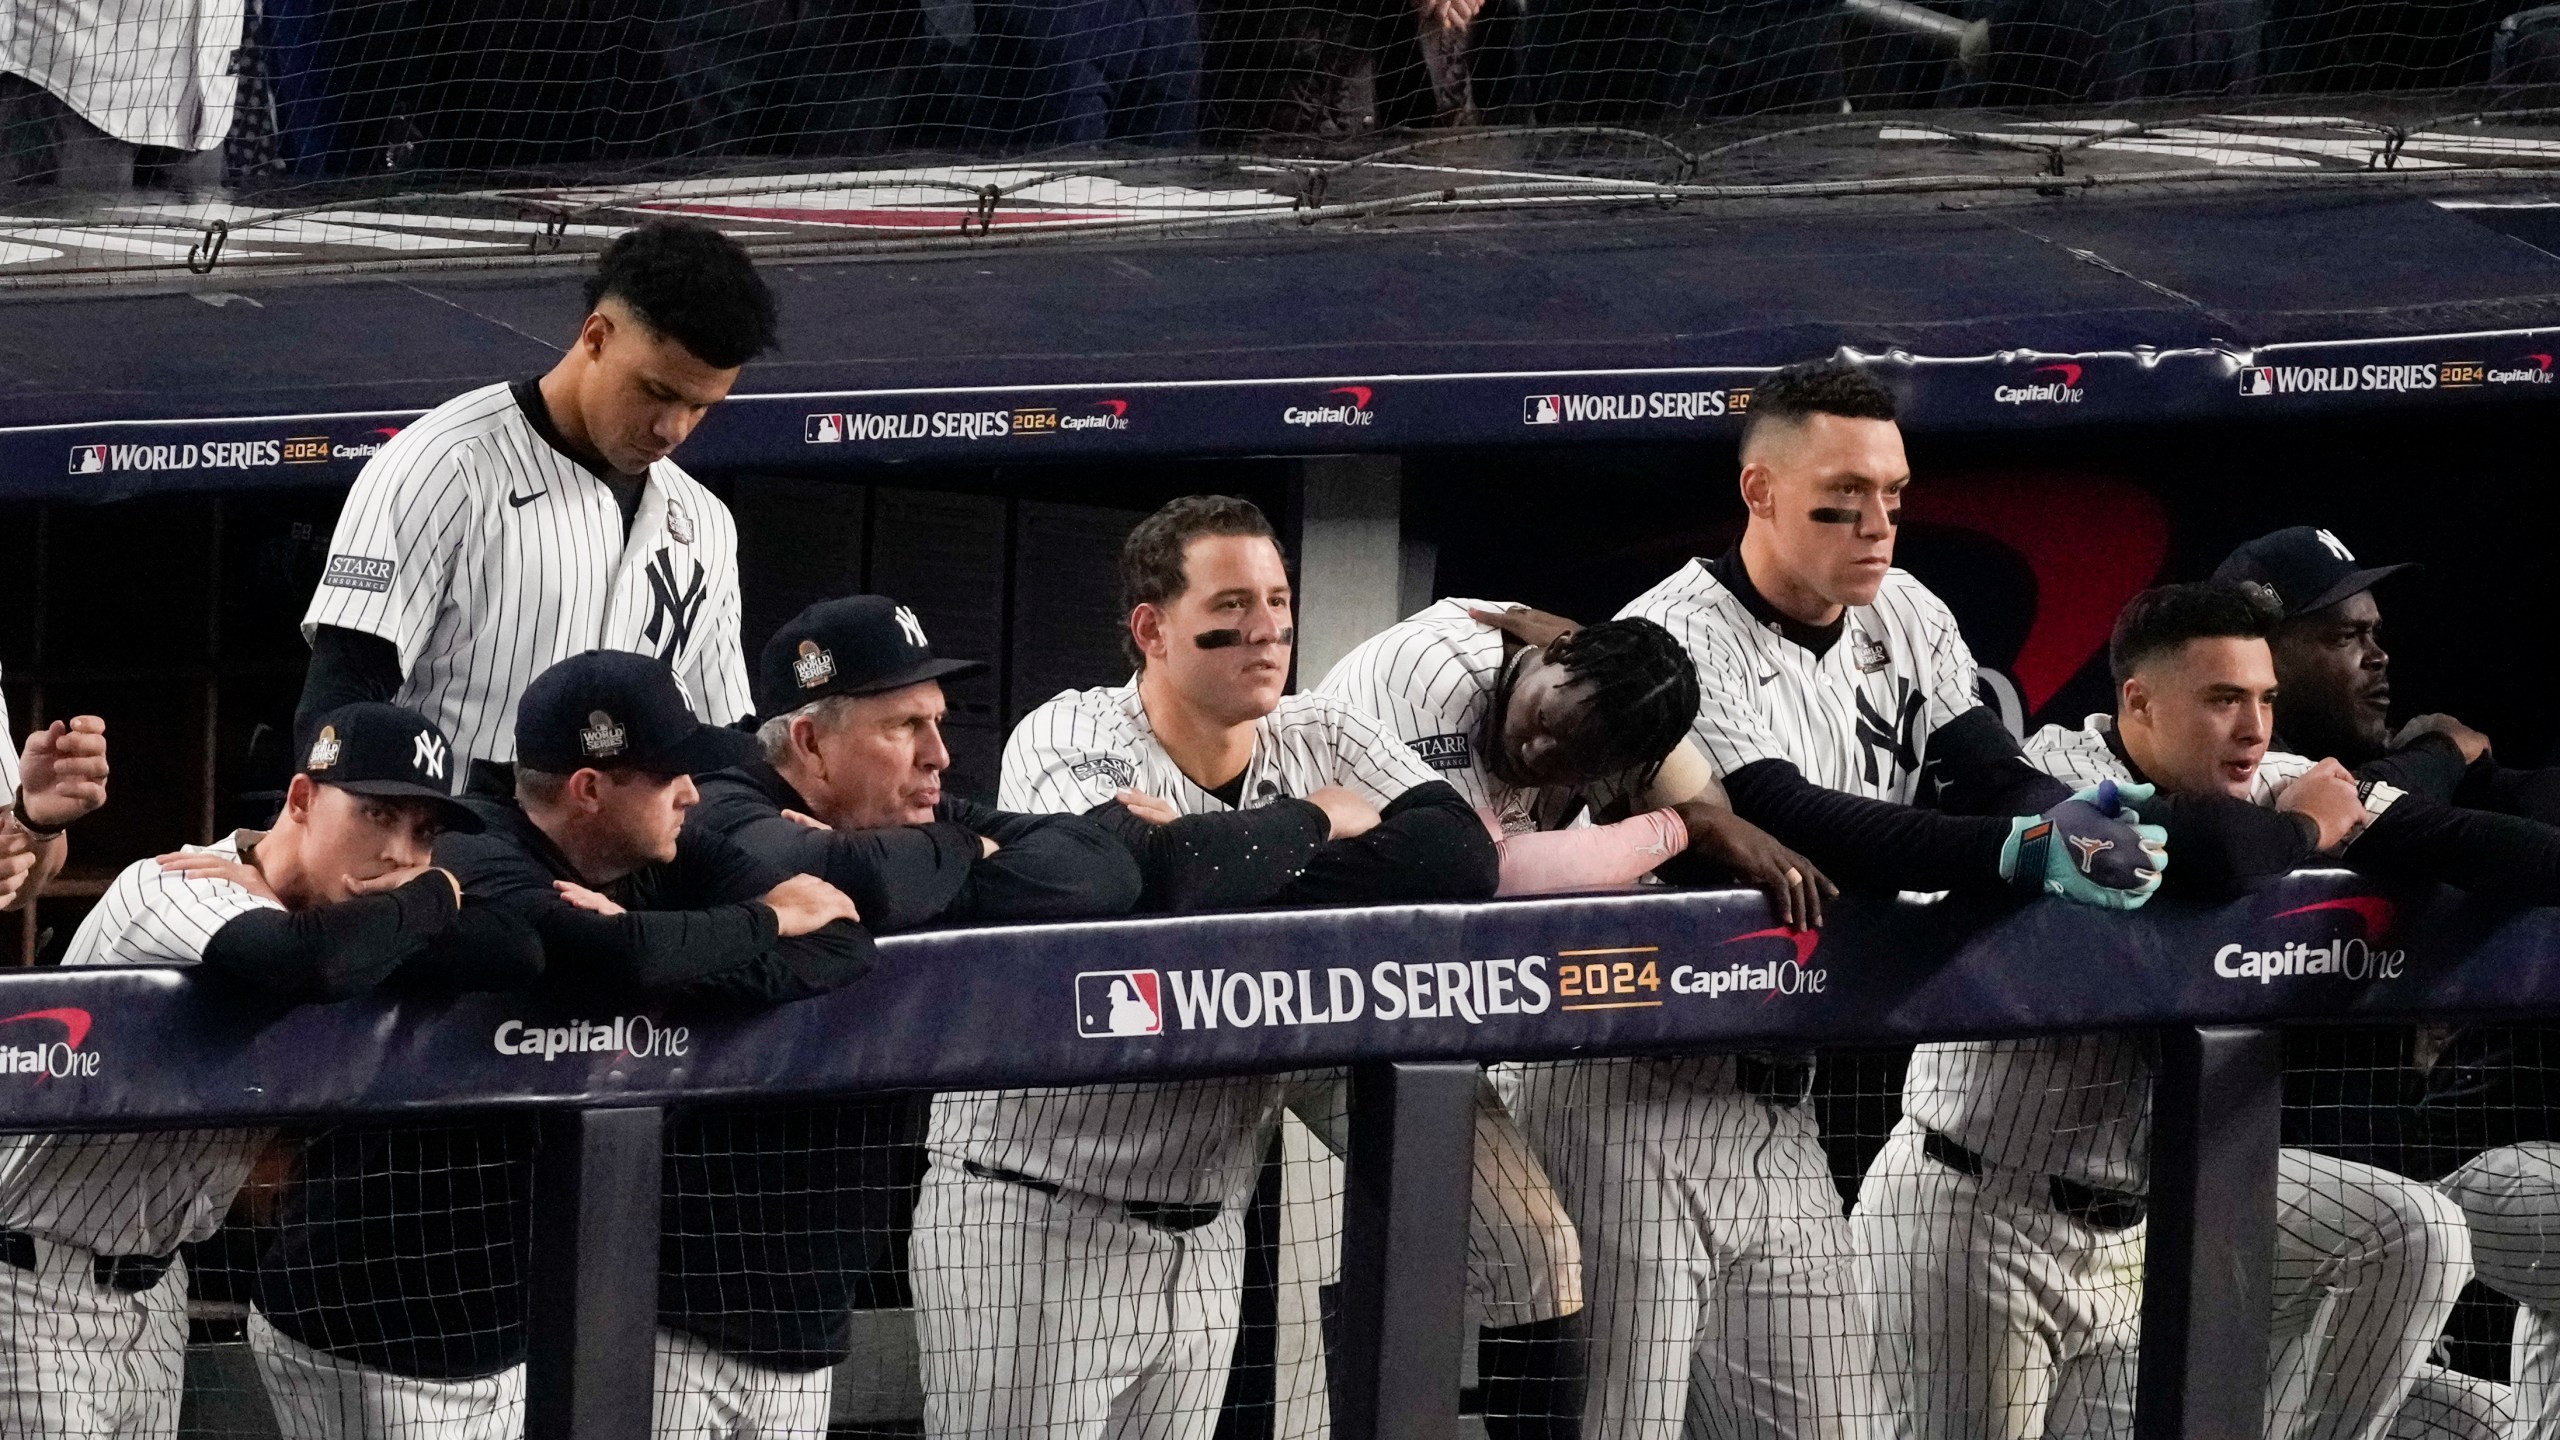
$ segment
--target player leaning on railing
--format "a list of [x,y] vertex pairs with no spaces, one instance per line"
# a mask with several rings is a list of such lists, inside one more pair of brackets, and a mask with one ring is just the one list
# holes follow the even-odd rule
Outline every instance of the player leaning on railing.
[[[912,1252],[928,1435],[1089,1440],[1120,1433],[1203,1440],[1215,1431],[1237,1331],[1243,1274],[1243,1209],[1289,1083],[1278,1076],[937,1096]],[[1294,644],[1293,597],[1282,552],[1258,509],[1229,497],[1186,497],[1166,505],[1131,532],[1120,559],[1128,646],[1139,672],[1125,685],[1062,693],[1027,715],[1007,743],[1000,791],[1005,809],[1088,815],[1115,829],[1140,857],[1153,907],[1485,898],[1496,888],[1499,857],[1465,800],[1373,719],[1327,696],[1284,694]],[[1125,990],[1109,1022],[1162,1023]]]
[[[1880,1356],[1894,1410],[1917,1436],[2037,1436],[2130,1426],[2138,1335],[2152,1042],[2135,1034],[1921,1046],[1904,1087],[1905,1118],[1867,1176],[1855,1222],[1876,1306]],[[2266,639],[2283,616],[2272,592],[2257,585],[2170,586],[2137,595],[2117,622],[2109,658],[2121,691],[2116,714],[2039,732],[2026,746],[2029,759],[2067,784],[2146,783],[2181,848],[2173,888],[2210,900],[2330,857],[2384,879],[2450,883],[2517,900],[2560,901],[2560,831],[2508,815],[2463,817],[2383,783],[2360,787],[2344,766],[2270,750],[2278,687]],[[2372,1166],[2288,1146],[2280,1155],[2270,1434],[2277,1437],[2498,1436],[2508,1404],[2500,1389],[2426,1364],[2471,1264],[2453,1204],[2423,1184]]]
[[[682,828],[696,794],[689,772],[720,763],[735,747],[692,717],[672,672],[654,657],[592,650],[558,662],[525,688],[514,733],[513,795],[474,795],[466,801],[482,829],[440,841],[436,857],[457,876],[470,905],[515,917],[540,935],[557,986],[597,1000],[767,1003],[811,996],[852,982],[868,970],[874,953],[847,897],[823,881],[767,867],[717,835]],[[282,1422],[297,1440],[400,1435],[417,1426],[447,1437],[504,1437],[522,1428],[523,1257],[531,1153],[528,1122],[512,1117],[443,1126],[347,1127],[314,1141],[260,1273],[251,1342]],[[687,1336],[660,1332],[660,1393],[690,1395],[666,1378],[689,1367],[721,1364]]]
[[[886,597],[860,594],[809,606],[765,642],[756,681],[764,759],[706,776],[687,825],[717,833],[778,871],[818,876],[854,897],[874,931],[965,921],[1028,922],[1124,914],[1141,887],[1134,858],[1104,827],[1077,815],[1014,815],[943,792],[942,681],[984,670],[982,662],[936,658],[914,613]],[[687,1338],[689,1357],[661,1372],[658,1432],[671,1437],[817,1436],[825,1432],[829,1370],[851,1353],[851,1309],[866,1288],[896,1284],[927,1097],[897,1095],[846,1101],[679,1110],[670,1120],[662,1241],[661,1327]]]
[[[225,984],[285,1003],[342,999],[389,980],[439,989],[516,987],[540,973],[540,950],[522,923],[465,910],[456,878],[428,863],[438,830],[479,823],[444,794],[445,738],[419,715],[387,704],[353,704],[321,715],[273,826],[127,866],[77,930],[63,964],[198,964]],[[183,1130],[140,1134],[18,1136],[0,1145],[0,1434],[35,1437],[173,1434],[180,1401],[187,1331],[185,1270],[177,1250],[217,1229],[267,1136],[259,1130]]]

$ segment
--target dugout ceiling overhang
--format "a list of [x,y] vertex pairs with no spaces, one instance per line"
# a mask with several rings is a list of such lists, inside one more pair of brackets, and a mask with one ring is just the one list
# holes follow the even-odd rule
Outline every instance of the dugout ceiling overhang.
[[[783,353],[758,362],[682,453],[693,470],[818,471],[901,461],[972,463],[1148,454],[1306,453],[1727,434],[1762,368],[1845,346],[1895,376],[1919,430],[1972,430],[2404,407],[2536,407],[2560,400],[2560,205],[2542,196],[2264,193],[1851,208],[1832,201],[1727,217],[1647,208],[1458,225],[1027,246],[852,261],[769,262],[785,316]],[[579,316],[578,270],[552,266],[226,284],[221,290],[33,294],[0,302],[0,498],[111,498],[151,491],[346,482],[384,435],[452,393],[546,368]]]

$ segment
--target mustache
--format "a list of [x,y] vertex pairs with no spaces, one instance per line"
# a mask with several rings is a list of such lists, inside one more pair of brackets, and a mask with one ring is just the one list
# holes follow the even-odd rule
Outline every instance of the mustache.
[[[1203,650],[1212,650],[1232,647],[1246,642],[1242,630],[1237,628],[1224,628],[1202,632],[1194,638],[1196,647]],[[1293,626],[1281,631],[1273,643],[1294,644],[1295,630]]]

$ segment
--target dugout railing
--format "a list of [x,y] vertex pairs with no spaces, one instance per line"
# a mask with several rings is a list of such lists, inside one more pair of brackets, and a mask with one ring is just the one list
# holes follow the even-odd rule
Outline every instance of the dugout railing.
[[[164,968],[0,974],[0,1129],[116,1130],[413,1115],[499,1107],[542,1112],[530,1259],[529,1440],[647,1433],[663,1114],[673,1103],[1135,1080],[1352,1066],[1354,1103],[1341,1224],[1343,1286],[1331,1349],[1336,1436],[1418,1440],[1458,1431],[1470,1110],[1480,1061],[1912,1041],[2131,1027],[2159,1030],[2139,1410],[2143,1437],[2257,1434],[2261,1419],[2280,1098],[2279,1023],[2524,1016],[2560,1007],[2560,911],[2488,907],[2449,891],[2381,891],[2343,872],[2305,872],[2227,907],[2156,904],[2132,916],[1966,899],[1843,902],[1818,936],[1787,933],[1750,892],[1673,892],[937,931],[884,939],[877,972],[837,995],[749,1014],[605,1006],[542,994],[375,1000],[279,1010]],[[1161,1025],[1151,1034],[1123,1009],[1117,1033],[1088,990],[1120,979],[1152,1001]]]

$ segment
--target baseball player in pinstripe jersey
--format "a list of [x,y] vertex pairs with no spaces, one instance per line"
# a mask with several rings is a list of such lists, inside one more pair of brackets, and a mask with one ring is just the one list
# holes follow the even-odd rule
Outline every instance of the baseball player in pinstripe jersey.
[[[1876,1314],[1881,1372],[1902,1435],[1935,1437],[2120,1437],[2132,1434],[2155,1042],[2148,1034],[2102,1033],[1919,1046],[1904,1083],[1904,1117],[1867,1174],[1853,1222]],[[2042,730],[2024,746],[2029,760],[2065,784],[2156,783],[2154,807],[2181,844],[2180,890],[2216,898],[2332,854],[2379,874],[2492,883],[2506,865],[2483,851],[2480,868],[2447,865],[2444,850],[2409,845],[2431,806],[2386,784],[2359,785],[2339,764],[2268,750],[2276,685],[2265,639],[2281,615],[2263,591],[2213,584],[2163,587],[2134,598],[2117,622],[2110,659],[2121,690],[2118,714]],[[2423,1184],[2373,1166],[2287,1146],[2279,1152],[2273,1330],[2266,1431],[2275,1440],[2375,1440],[2382,1435],[2496,1440],[2509,1418],[2504,1390],[2428,1364],[2429,1353],[2471,1271],[2468,1241],[2455,1203]]]
[[[1740,485],[1750,518],[1741,546],[1718,560],[1692,562],[1626,608],[1677,636],[1694,660],[1702,702],[1692,733],[1738,813],[1845,884],[1935,890],[1997,882],[2120,909],[2140,904],[2158,883],[2162,839],[2025,766],[2011,735],[1978,703],[1974,662],[1946,607],[1890,562],[1908,468],[1888,393],[1847,366],[1820,364],[1780,370],[1755,391]],[[1807,1103],[1811,1058],[1739,1055],[1617,1060],[1524,1068],[1515,1112],[1572,1210],[1584,1242],[1592,1340],[1588,1434],[1671,1438],[1686,1424],[1717,1435],[1802,1438],[1864,1433],[1883,1412],[1845,1218]]]
[[[1466,798],[1500,840],[1502,895],[1631,884],[1693,845],[1767,887],[1783,920],[1815,923],[1826,882],[1815,868],[1706,797],[1713,783],[1685,736],[1699,706],[1694,669],[1675,639],[1653,622],[1629,618],[1582,628],[1520,607],[1446,598],[1355,646],[1316,688],[1375,715]],[[1580,1251],[1570,1220],[1507,1111],[1489,1093],[1478,1114],[1469,1257],[1470,1294],[1488,1321],[1479,1361],[1488,1431],[1544,1415],[1548,1434],[1579,1429],[1578,1358],[1561,1354],[1576,1344],[1562,1318],[1580,1310]],[[1610,824],[1573,823],[1591,810],[1609,814]]]
[[[74,935],[63,964],[200,964],[224,981],[287,1000],[333,999],[356,993],[414,963],[430,974],[461,947],[472,963],[539,959],[530,934],[519,927],[458,933],[459,889],[449,874],[426,867],[433,833],[443,823],[475,823],[441,792],[446,744],[418,715],[387,705],[358,705],[329,713],[274,827],[134,864],[117,876]],[[143,1134],[20,1136],[0,1143],[0,1437],[174,1437],[186,1339],[186,1283],[177,1248],[216,1229],[267,1136],[254,1130],[193,1130]]]
[[66,827],[105,803],[108,768],[104,721],[95,716],[80,716],[39,728],[28,735],[23,756],[13,747],[5,696],[0,696],[0,911],[17,910],[38,896],[67,859]]
[[741,642],[735,525],[725,506],[668,458],[705,414],[728,394],[742,364],[773,341],[773,302],[743,251],[708,227],[654,221],[608,246],[588,287],[589,312],[571,349],[541,380],[491,385],[454,398],[401,431],[364,468],[342,512],[303,628],[315,651],[297,721],[352,699],[397,699],[434,719],[472,761],[510,761],[517,702],[526,684],[555,662],[591,647],[648,652],[675,670],[698,716],[722,726],[753,709]]
[[[1056,1090],[983,1092],[937,1096],[912,1251],[929,1436],[1207,1438],[1216,1428],[1239,1314],[1243,1209],[1290,1081],[1254,1077]],[[1169,504],[1130,534],[1121,563],[1137,677],[1123,685],[1063,693],[1024,718],[1006,745],[1000,804],[1009,811],[1089,814],[1121,835],[1140,859],[1147,902],[1158,908],[1484,897],[1494,890],[1498,870],[1491,839],[1462,798],[1372,718],[1328,696],[1284,694],[1294,636],[1288,574],[1267,522],[1251,505],[1223,497],[1192,497]]]

